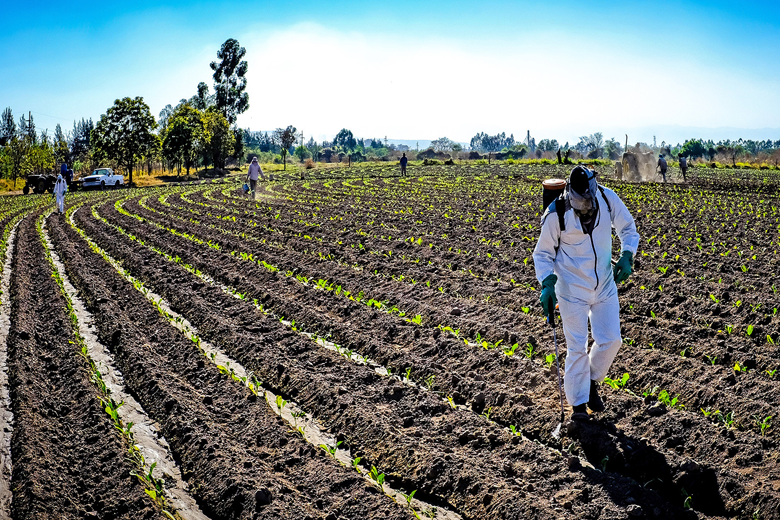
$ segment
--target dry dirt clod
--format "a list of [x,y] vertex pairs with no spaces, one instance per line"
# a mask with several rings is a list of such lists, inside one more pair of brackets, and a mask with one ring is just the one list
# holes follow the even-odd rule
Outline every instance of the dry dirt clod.
[[646,411],[647,414],[652,417],[658,417],[665,414],[667,410],[666,406],[662,403],[659,402],[647,408]]
[[638,518],[644,516],[644,514],[641,506],[636,504],[630,504],[626,509],[626,511],[630,517]]

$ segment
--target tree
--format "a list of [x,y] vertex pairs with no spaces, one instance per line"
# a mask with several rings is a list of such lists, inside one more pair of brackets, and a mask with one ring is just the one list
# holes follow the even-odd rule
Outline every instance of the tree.
[[294,154],[302,163],[306,159],[311,157],[312,155],[308,148],[301,144],[295,149]]
[[158,126],[163,129],[167,128],[170,117],[173,113],[174,109],[171,104],[167,104],[159,113]]
[[210,107],[215,105],[215,95],[209,94],[209,86],[204,82],[199,82],[197,89],[197,94],[187,101],[190,105],[199,110],[204,111]]
[[[275,143],[280,147],[284,165],[284,170],[286,170],[286,157],[289,150],[292,147],[296,140],[296,128],[291,125],[286,128],[287,129],[278,128],[274,131],[273,138]],[[352,135],[350,131],[349,133],[350,137]],[[354,138],[352,138],[353,142]]]
[[203,148],[204,138],[204,114],[188,104],[179,106],[170,116],[168,127],[162,133],[162,154],[170,163],[180,163],[185,166],[187,176],[190,172],[190,169],[193,165],[199,149]]
[[357,142],[353,135],[353,133],[345,128],[341,129],[335,137],[333,142],[333,146],[341,148],[345,151],[349,152],[355,148],[357,144]]
[[588,136],[581,136],[579,142],[575,147],[576,150],[589,158],[593,159],[602,157],[604,149],[604,144],[603,135],[601,132],[597,132]]
[[315,140],[312,137],[306,145],[314,160],[316,162],[318,161],[319,155],[322,149],[322,146],[318,145]]
[[74,121],[74,128],[69,142],[70,152],[70,159],[74,166],[74,172],[76,169],[76,163],[85,160],[89,155],[91,148],[91,133],[94,128],[94,124],[92,119],[86,120],[82,118],[81,122]]
[[245,131],[239,128],[236,128],[233,130],[234,134],[234,147],[232,155],[236,160],[240,168],[242,166],[245,149]]
[[56,124],[53,140],[53,144],[55,159],[56,163],[68,163],[70,152],[66,138],[60,124]]
[[470,140],[470,149],[483,152],[497,152],[505,148],[510,148],[516,143],[512,134],[507,138],[504,132],[491,136],[485,133],[478,133]]
[[206,148],[206,152],[210,155],[214,167],[224,169],[226,161],[233,151],[235,146],[235,137],[226,118],[216,107],[211,107],[205,111],[204,120],[204,124]]
[[0,119],[0,146],[6,146],[14,135],[16,135],[16,124],[14,120],[11,108],[9,107],[4,110]]
[[446,137],[442,137],[431,142],[431,147],[437,152],[442,152],[451,151],[455,143]]
[[115,102],[100,119],[90,135],[96,159],[116,160],[129,174],[129,185],[133,184],[133,170],[137,162],[159,145],[159,140],[152,132],[156,126],[155,120],[142,97],[131,98],[127,97]]
[[[736,157],[741,154],[745,152],[745,150],[742,145],[737,142],[726,144],[721,144],[716,147],[716,151],[730,157],[732,161],[732,165],[736,167]],[[709,149],[705,153],[711,156],[715,155],[710,153],[709,154]]]
[[543,139],[538,142],[537,148],[543,152],[550,151],[555,151],[560,147],[556,139]]
[[17,178],[23,174],[23,167],[30,148],[30,144],[28,138],[23,135],[14,135],[7,144],[5,148],[9,158],[11,173],[15,189]]
[[248,69],[248,63],[242,60],[246,53],[246,49],[240,46],[238,41],[232,38],[225,41],[217,55],[221,62],[214,61],[210,65],[214,71],[213,78],[215,82],[216,100],[216,106],[231,125],[235,123],[238,115],[246,111],[249,107],[248,95],[245,91],[246,87],[246,80],[245,76]]
[[690,140],[686,140],[679,155],[681,155],[685,157],[696,158],[704,156],[707,152],[705,145],[702,140],[698,139],[692,139]]
[[621,144],[613,138],[611,138],[605,142],[604,148],[604,152],[611,160],[615,160],[619,158],[623,152],[623,148]]

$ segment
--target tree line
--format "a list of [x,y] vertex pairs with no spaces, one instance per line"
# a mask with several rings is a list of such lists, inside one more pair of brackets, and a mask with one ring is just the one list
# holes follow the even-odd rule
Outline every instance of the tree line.
[[238,115],[248,109],[249,103],[245,76],[249,65],[243,58],[247,52],[235,39],[228,39],[217,53],[218,60],[210,64],[213,71],[214,93],[210,94],[208,85],[200,83],[194,96],[180,101],[175,107],[167,105],[157,121],[142,97],[117,99],[96,123],[89,119],[74,123],[73,131],[66,135],[58,123],[53,136],[36,132],[32,114],[22,115],[17,124],[10,108],[6,108],[0,119],[0,176],[15,180],[28,174],[51,172],[60,163],[70,163],[75,171],[89,170],[107,163],[114,164],[127,173],[131,184],[134,172],[144,164],[150,171],[153,164],[162,164],[171,170],[184,168],[188,171],[197,163],[207,167],[224,168],[229,158],[241,159],[244,152],[243,131],[235,126]]

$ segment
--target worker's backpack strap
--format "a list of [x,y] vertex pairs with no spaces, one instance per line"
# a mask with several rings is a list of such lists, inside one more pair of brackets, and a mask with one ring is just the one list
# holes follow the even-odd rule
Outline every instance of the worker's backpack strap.
[[611,206],[604,190],[604,186],[598,185],[598,187],[605,202],[607,206],[608,211],[610,215],[611,220],[613,220],[613,218]]
[[[563,195],[561,195],[552,203],[555,205],[555,209],[558,218],[560,230],[561,234],[565,229],[565,223],[566,201]],[[560,235],[559,240],[560,242]]]

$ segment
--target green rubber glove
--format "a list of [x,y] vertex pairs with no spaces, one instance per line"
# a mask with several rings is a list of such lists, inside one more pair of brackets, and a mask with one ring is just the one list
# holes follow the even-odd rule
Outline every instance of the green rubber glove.
[[540,302],[546,317],[548,317],[554,312],[557,301],[555,293],[555,285],[557,281],[557,277],[555,274],[551,274],[543,280],[542,287],[542,291],[540,297]]
[[628,279],[628,278],[633,272],[633,254],[628,250],[622,252],[621,256],[617,263],[613,267],[613,272],[615,283],[621,283]]

